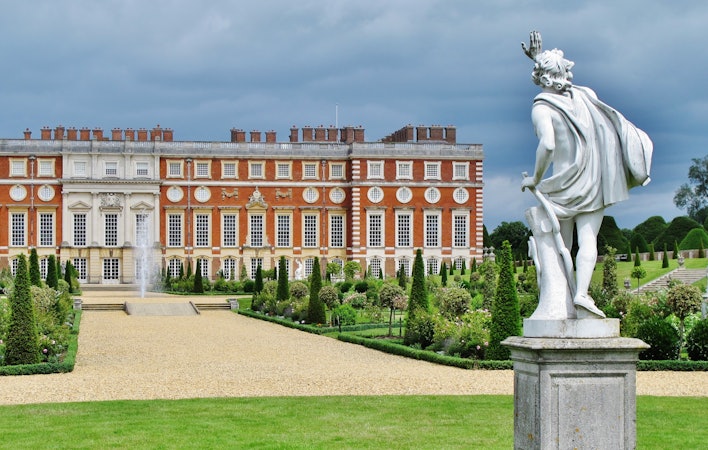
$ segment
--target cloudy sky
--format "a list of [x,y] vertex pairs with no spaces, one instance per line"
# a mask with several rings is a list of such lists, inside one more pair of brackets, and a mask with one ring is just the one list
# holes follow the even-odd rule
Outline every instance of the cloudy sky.
[[531,29],[542,31],[544,48],[560,47],[574,63],[575,84],[590,86],[604,100],[649,134],[655,145],[651,185],[633,190],[630,200],[607,209],[622,228],[632,228],[653,214],[669,220],[684,213],[673,206],[673,193],[686,179],[691,160],[708,154],[708,84],[705,80],[708,63],[708,3],[703,1],[578,1],[330,0],[188,1],[148,0],[35,0],[22,2],[4,2],[0,10],[0,138],[20,138],[27,127],[38,137],[41,126],[147,128],[158,125],[175,129],[175,139],[226,141],[231,128],[277,130],[279,140],[286,140],[290,126],[334,124],[337,109],[339,125],[363,125],[367,140],[377,140],[407,124],[451,124],[458,127],[458,143],[483,143],[485,152],[485,222],[490,232],[503,221],[523,220],[523,210],[533,203],[532,196],[519,190],[521,171],[532,171],[536,141],[530,121],[530,105],[539,89],[529,80],[532,64],[519,49]]

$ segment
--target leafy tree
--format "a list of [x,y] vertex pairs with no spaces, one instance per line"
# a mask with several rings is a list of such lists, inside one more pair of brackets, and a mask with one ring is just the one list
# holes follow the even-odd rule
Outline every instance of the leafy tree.
[[674,248],[673,256],[672,254],[673,259],[678,259],[678,257],[680,253],[680,249],[677,241],[674,241],[674,245],[673,250]]
[[249,279],[247,269],[245,265],[243,264],[242,264],[240,272],[240,281],[243,282]]
[[[598,236],[597,248],[601,250],[606,246],[610,246],[616,249],[629,249],[629,242],[617,225],[613,216],[604,216]],[[577,243],[577,240],[573,241]],[[629,253],[631,256],[631,251]]]
[[642,266],[641,265],[641,261],[638,248],[636,248],[634,259],[634,267]]
[[361,272],[361,264],[357,261],[352,260],[346,262],[343,269],[346,281],[350,281],[354,279],[355,275]]
[[476,258],[473,258],[472,261],[471,272],[476,272],[477,270],[477,265]]
[[441,279],[441,283],[443,287],[447,286],[447,282],[448,274],[446,262],[443,262],[441,266],[440,273]]
[[676,242],[681,242],[692,229],[702,227],[699,223],[685,216],[680,216],[675,218],[670,222],[665,230],[658,236],[657,236],[653,242],[656,248],[666,244],[674,250],[678,250],[674,246]]
[[342,272],[343,268],[336,262],[329,262],[326,266],[326,271],[327,279],[330,280],[333,275],[339,276]]
[[485,247],[489,247],[493,245],[489,234],[486,225],[483,225],[483,246]]
[[618,294],[617,279],[617,264],[615,259],[616,249],[608,245],[605,249],[605,254],[603,260],[603,274],[602,289],[606,297],[608,302],[611,302],[614,297]]
[[394,311],[404,303],[406,295],[404,289],[397,285],[386,283],[379,289],[379,299],[382,306],[388,308],[390,312],[389,317],[389,336],[391,336]]
[[191,259],[188,259],[187,264],[186,272],[185,274],[186,278],[190,278],[193,275],[191,263]]
[[460,275],[465,275],[466,269],[466,263],[464,259],[463,258],[460,271]]
[[281,256],[279,262],[279,268],[278,272],[280,276],[277,281],[278,281],[277,295],[276,297],[278,301],[284,301],[289,299],[290,295],[289,282],[287,274],[287,268],[285,256]]
[[310,294],[308,306],[308,323],[323,324],[326,322],[326,314],[325,307],[319,297],[319,293],[322,286],[321,274],[321,270],[318,257],[314,257],[313,270],[310,279]]
[[635,265],[632,270],[631,274],[632,278],[636,278],[637,280],[637,291],[639,288],[639,284],[641,279],[645,277],[646,277],[647,274],[645,269],[640,265]]
[[204,293],[204,289],[202,276],[201,265],[201,260],[202,259],[198,258],[196,264],[196,270],[193,283],[193,292],[198,294]]
[[505,240],[509,241],[513,250],[524,254],[528,254],[528,240],[530,233],[530,231],[526,225],[520,221],[513,222],[503,222],[492,231],[490,238],[492,245],[496,248],[500,248],[502,244]]
[[451,287],[449,288],[444,288],[437,291],[436,296],[440,311],[440,314],[449,319],[453,320],[462,316],[469,310],[472,298],[468,290],[457,287]]
[[47,263],[47,272],[46,285],[54,289],[58,289],[58,280],[56,266],[56,259],[54,255],[49,255]]
[[336,287],[330,285],[326,285],[321,288],[319,294],[320,299],[330,310],[334,310],[340,304],[339,298]]
[[684,239],[680,242],[679,247],[680,250],[692,250],[701,248],[705,248],[705,245],[708,244],[708,233],[706,233],[705,229],[701,227],[702,228],[697,228],[691,229]]
[[254,291],[254,295],[256,295],[260,293],[263,289],[264,285],[261,265],[259,263],[257,266],[255,277]]
[[708,205],[708,155],[701,159],[697,158],[693,158],[688,174],[688,182],[681,185],[676,192],[673,200],[675,205],[680,209],[685,209],[690,217],[697,221],[702,223],[705,219],[705,210]]
[[666,304],[671,311],[680,321],[679,333],[682,344],[684,340],[684,320],[688,315],[700,310],[702,299],[701,293],[696,286],[678,283],[669,288],[666,298]]
[[32,248],[30,252],[29,263],[29,270],[30,284],[39,287],[43,286],[42,285],[38,256],[36,248]]
[[668,225],[662,216],[652,216],[632,229],[633,235],[641,235],[647,243],[653,242],[668,226]]
[[29,276],[26,258],[24,254],[19,254],[13,290],[9,300],[11,310],[5,352],[5,365],[33,364],[40,362],[39,345],[39,338],[33,301],[31,297]]
[[656,258],[654,245],[652,244],[648,244],[649,252],[649,261],[655,261]]
[[511,247],[508,241],[504,241],[498,256],[499,260],[499,278],[497,290],[491,310],[492,316],[490,328],[490,344],[486,354],[488,359],[497,360],[505,360],[510,358],[510,350],[500,343],[509,336],[517,336],[521,334],[521,320],[520,309],[515,280]]

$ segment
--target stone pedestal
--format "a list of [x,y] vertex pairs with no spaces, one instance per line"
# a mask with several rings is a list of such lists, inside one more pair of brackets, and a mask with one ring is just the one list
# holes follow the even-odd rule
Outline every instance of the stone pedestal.
[[[599,338],[511,337],[502,342],[511,349],[511,358],[514,362],[514,449],[634,449],[636,444],[636,364],[638,353],[649,347],[641,340],[616,337]],[[568,324],[569,329],[575,328],[586,329],[582,324]]]

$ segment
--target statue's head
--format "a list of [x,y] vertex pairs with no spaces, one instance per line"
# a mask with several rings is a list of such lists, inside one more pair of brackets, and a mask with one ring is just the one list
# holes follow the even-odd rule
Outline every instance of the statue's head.
[[535,62],[532,77],[533,82],[543,88],[551,88],[556,91],[563,92],[569,90],[572,85],[572,72],[569,70],[575,65],[572,61],[565,59],[562,51],[558,49],[544,51],[535,55],[534,60]]

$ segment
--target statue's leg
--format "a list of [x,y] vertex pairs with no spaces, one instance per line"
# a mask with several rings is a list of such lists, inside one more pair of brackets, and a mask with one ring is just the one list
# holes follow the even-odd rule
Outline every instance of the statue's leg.
[[576,258],[576,294],[574,299],[574,303],[597,315],[604,317],[604,314],[595,306],[594,302],[588,294],[588,291],[597,258],[597,238],[605,211],[601,210],[596,212],[581,214],[575,217],[575,221],[577,229],[578,243],[578,252]]

